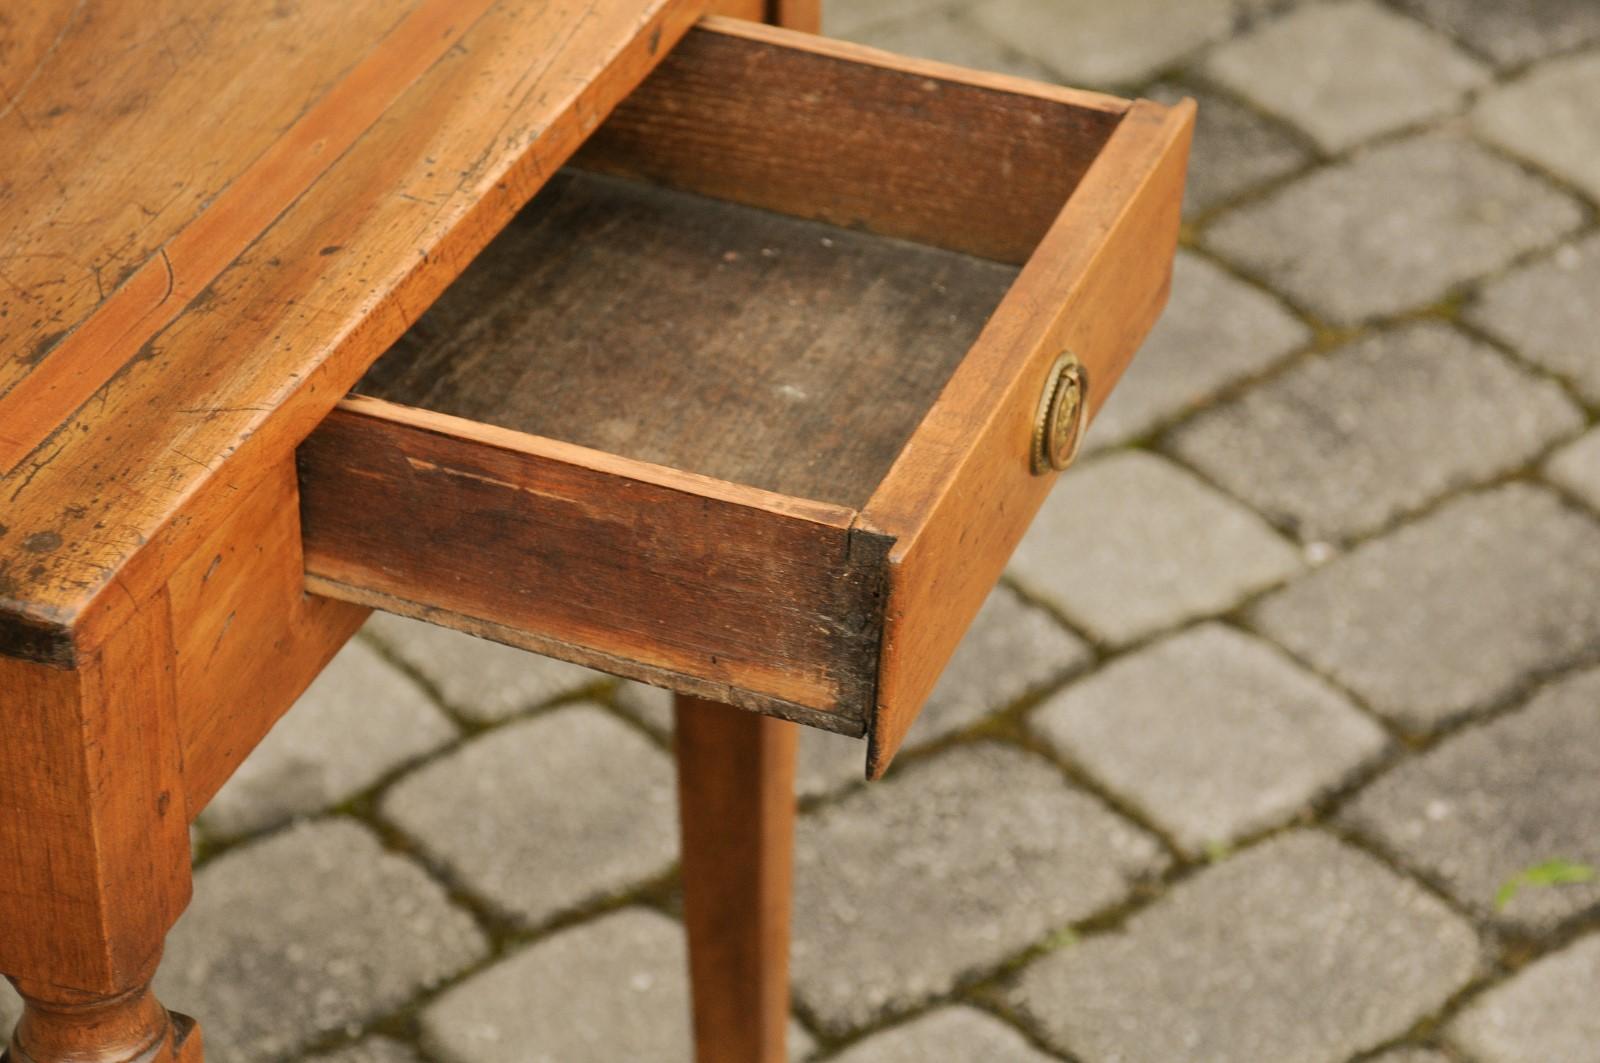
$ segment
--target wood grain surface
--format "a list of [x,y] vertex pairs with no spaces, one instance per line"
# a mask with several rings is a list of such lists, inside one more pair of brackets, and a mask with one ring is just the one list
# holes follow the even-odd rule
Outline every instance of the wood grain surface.
[[[130,260],[135,271],[101,303],[62,312],[72,331],[18,369],[18,358],[38,346],[6,344],[7,392],[0,400],[0,423],[24,456],[0,478],[0,652],[67,666],[128,619],[225,519],[233,498],[289,458],[292,449],[684,32],[702,8],[699,0],[427,0],[376,21],[368,37],[334,32],[304,11],[344,11],[344,4],[292,7],[295,37],[365,42],[323,92],[317,89],[337,63],[282,63],[300,91],[260,117],[278,129],[219,160],[188,114],[212,82],[179,80],[157,45],[126,73],[125,90],[164,101],[138,104],[162,149],[184,154],[174,165],[199,173],[228,168],[254,192],[199,198]],[[69,94],[78,35],[100,33],[101,19],[26,31],[38,71],[5,133],[8,158],[52,134],[28,107]],[[171,19],[147,29],[176,32],[176,22],[236,9],[255,21],[230,63],[248,65],[259,46],[272,58],[274,6],[209,2],[170,8]],[[198,223],[209,239],[187,236],[199,273],[172,274],[171,294],[147,314],[136,291],[142,276],[168,277],[172,244]],[[13,284],[0,286],[6,316],[32,319],[33,283],[13,283],[27,229],[0,235],[0,257]],[[92,257],[126,236],[96,220],[74,236],[79,255]],[[42,162],[37,172],[7,168],[0,201],[27,194],[50,174]],[[140,158],[119,156],[120,139],[97,141],[107,173],[137,171]],[[230,122],[254,125],[253,96],[238,93]],[[100,339],[89,349],[71,338],[92,326]],[[278,159],[283,165],[249,169],[258,157]]]
[[679,696],[674,702],[674,745],[678,767],[684,919],[688,936],[697,1063],[785,1063],[790,1009],[788,971],[796,809],[795,781],[798,728],[789,722],[757,716],[717,703]]
[[195,819],[247,755],[367,618],[369,609],[306,593],[297,474],[293,460],[286,460],[236,499],[228,517],[174,573],[169,584],[175,643],[177,700],[184,758],[188,818]]
[[580,164],[702,194],[1016,264],[1026,261],[1128,107],[1123,100],[888,53],[758,25],[714,18],[679,46],[584,147]]
[[134,619],[72,671],[0,656],[0,716],[6,723],[0,746],[0,890],[0,970],[19,980],[110,994],[122,993],[148,982],[168,929],[190,897],[189,845],[174,683],[170,614],[165,594],[145,603]]
[[[998,578],[1056,477],[1034,475],[1030,466],[1033,418],[1051,365],[1062,350],[1074,351],[1087,369],[1091,412],[1102,406],[1164,306],[1168,294],[1195,109],[1191,100],[1170,109],[1140,100],[1129,111],[983,333],[862,514],[860,526],[894,538],[885,641],[869,755],[871,777],[881,777],[967,627]],[[1076,516],[1092,523],[1093,512]]]
[[851,531],[854,510],[774,494],[431,412],[359,397],[343,404],[300,449],[307,586],[318,594],[412,615],[625,676],[849,734],[863,735],[875,679],[884,541]]
[[[0,470],[8,470],[110,375],[124,358],[187,302],[303,186],[307,170],[323,170],[371,119],[370,114],[336,115],[341,107],[382,105],[449,41],[437,25],[445,5],[437,3],[408,19],[419,0],[358,0],[347,5],[316,5],[299,18],[263,17],[258,3],[199,4],[168,1],[153,3],[22,4],[19,23],[0,21],[7,92],[0,99],[0,144],[6,145],[6,170],[0,178],[1,288],[0,347],[0,390],[8,416],[0,420]],[[308,151],[311,142],[332,134],[331,151]]]
[[356,387],[361,393],[783,494],[855,508],[863,507],[1016,276],[1014,269],[970,257],[646,185],[568,171],[556,178]]
[[822,0],[769,0],[765,19],[762,21],[789,29],[813,34],[822,32]]
[[[869,207],[853,217],[864,227],[909,228],[933,246],[819,224],[829,192],[872,158],[892,172],[901,145],[893,139],[811,154],[805,140],[824,125],[867,122],[855,100],[888,98],[913,73],[922,93],[911,123],[889,114],[878,127],[943,145],[943,172],[981,170],[990,142],[966,137],[972,93],[984,96],[989,136],[1075,126],[1085,106],[1077,96],[1019,82],[939,83],[923,65],[874,53],[861,62],[780,30],[719,24],[697,32],[597,135],[581,158],[627,181],[573,173],[555,183],[362,384],[364,389],[423,409],[407,415],[438,438],[397,433],[392,410],[351,406],[337,445],[315,436],[303,469],[313,585],[324,593],[463,626],[497,624],[499,637],[626,673],[642,663],[660,685],[800,718],[795,705],[872,725],[871,771],[880,775],[1053,482],[1031,471],[1032,428],[1050,364],[1069,348],[1088,366],[1091,409],[1103,403],[1165,302],[1194,107],[1087,102],[1104,140],[1084,134],[1075,147],[1093,155],[1016,185],[1027,205],[995,213],[1023,270],[938,248],[971,246],[982,205],[953,178],[937,194],[970,197],[971,217],[895,199],[895,182],[850,193]],[[625,523],[642,461],[689,494],[770,493],[760,507],[833,505],[830,527],[851,533],[827,548],[774,559],[780,577],[728,595],[719,568],[689,565],[663,583],[645,560],[616,561],[607,549],[639,540],[544,518],[528,484],[549,472],[526,461],[559,455],[586,470],[566,487],[564,502]],[[690,507],[651,523],[654,553],[694,559],[706,538],[729,549],[754,529]],[[886,571],[852,577],[886,599],[853,597],[846,612],[816,584],[837,579],[822,557],[867,542],[891,544]],[[473,500],[453,480],[419,477],[418,466],[481,470],[498,449],[523,453],[494,503]],[[743,162],[744,141],[717,131],[753,125],[761,114],[770,152],[792,144],[804,184]],[[644,613],[577,622],[544,569],[562,572],[568,597],[600,585]],[[793,603],[804,620],[761,652],[730,635]],[[426,518],[431,549],[422,554],[406,543],[403,513],[427,511],[429,495],[447,511],[472,510],[473,525]],[[881,645],[798,638],[806,624],[882,634]],[[786,73],[787,94],[775,105],[763,100],[774,69]],[[533,598],[488,576],[522,570]],[[730,169],[749,179],[722,200],[721,180]],[[684,641],[664,667],[660,632]],[[504,430],[482,456],[482,423]],[[335,459],[361,452],[360,472]],[[410,469],[378,454],[406,453]],[[686,601],[707,612],[679,618]],[[825,656],[849,645],[850,660]]]
[[707,12],[729,17],[760,21],[766,18],[768,0],[713,0]]
[[122,992],[106,995],[88,994],[38,982],[18,979],[15,984],[24,1004],[23,1014],[11,1034],[9,1052],[0,1056],[0,1063],[201,1063],[203,1051],[199,1027],[189,1018],[168,1013],[152,992],[146,980]]

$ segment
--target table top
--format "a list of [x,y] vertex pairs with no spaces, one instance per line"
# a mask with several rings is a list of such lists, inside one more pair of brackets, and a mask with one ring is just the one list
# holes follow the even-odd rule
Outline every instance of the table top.
[[703,0],[346,0],[338,4],[217,0],[81,0],[8,4],[0,23],[0,357],[0,653],[64,665],[141,605],[237,492],[283,461],[366,369],[445,288],[700,14]]

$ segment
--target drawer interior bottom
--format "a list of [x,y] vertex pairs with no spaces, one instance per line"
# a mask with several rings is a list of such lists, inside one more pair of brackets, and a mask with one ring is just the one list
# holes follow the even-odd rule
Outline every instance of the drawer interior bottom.
[[630,180],[569,170],[557,175],[356,388],[364,394],[775,492],[855,508],[863,507],[1017,275],[1014,267],[928,246],[814,222]]
[[881,774],[1051,486],[1041,446],[1067,443],[1111,390],[1166,298],[1194,106],[1161,107],[955,69],[764,27],[713,20],[690,32],[409,331],[298,451],[308,590],[413,616],[686,693],[869,739],[872,774]]

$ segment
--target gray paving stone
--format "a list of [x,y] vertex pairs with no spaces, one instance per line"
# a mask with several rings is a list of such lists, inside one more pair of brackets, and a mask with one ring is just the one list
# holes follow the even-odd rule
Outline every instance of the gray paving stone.
[[453,1063],[606,1063],[623,1059],[689,1063],[692,1058],[689,1001],[685,972],[687,961],[681,926],[654,912],[634,907],[585,924],[533,945],[456,986],[426,1008],[422,1015],[423,1039],[431,1052]]
[[1600,904],[1600,882],[1519,889],[1504,910],[1496,909],[1496,893],[1520,872],[1558,858],[1600,867],[1600,837],[1593,828],[1600,819],[1600,670],[1592,670],[1554,684],[1535,697],[1527,707],[1484,727],[1469,729],[1421,757],[1399,766],[1362,791],[1344,810],[1343,818],[1405,863],[1424,872],[1484,918],[1532,932],[1548,932]]
[[993,71],[1045,81],[1055,80],[1054,75],[1047,67],[997,40],[975,26],[958,12],[936,11],[927,14],[870,27],[849,34],[847,39],[900,54],[916,56],[952,63],[973,69]]
[[1441,1052],[1423,1048],[1401,1048],[1385,1052],[1371,1058],[1370,1063],[1454,1063]]
[[1385,749],[1385,733],[1341,695],[1261,641],[1220,624],[1207,623],[1120,658],[1053,697],[1033,716],[1034,727],[1055,747],[1149,817],[1192,855],[1282,822],[1339,784]]
[[[978,614],[908,736],[905,747],[912,750],[966,729],[1027,695],[1087,665],[1092,657],[1088,645],[1059,625],[1047,612],[1027,603],[1006,587],[996,588]],[[796,787],[803,796],[820,795],[863,779],[866,747],[861,741],[807,729],[803,732]]]
[[8,982],[0,978],[0,1044],[5,1044],[21,1015],[22,1007],[20,999]]
[[833,1059],[831,1063],[927,1063],[934,1060],[963,1061],[970,1063],[1051,1063],[1050,1058],[1028,1044],[1021,1034],[989,1015],[966,1006],[953,1006],[934,1011],[913,1021],[866,1039]]
[[194,901],[171,935],[156,987],[164,1004],[202,1020],[208,1057],[240,1063],[281,1059],[315,1037],[360,1026],[466,969],[487,954],[487,943],[469,916],[449,903],[443,890],[412,863],[383,851],[373,835],[348,820],[302,824],[260,843],[229,852],[204,868],[196,877]]
[[1012,559],[1012,572],[1034,593],[1047,599],[1082,628],[1108,643],[1127,642],[1182,622],[1229,609],[1245,597],[1297,572],[1302,564],[1296,551],[1255,515],[1168,462],[1144,452],[1122,452],[1091,460],[1064,475]]
[[1337,559],[1258,604],[1252,620],[1264,632],[1410,730],[1423,731],[1507,698],[1532,676],[1574,662],[1600,643],[1600,526],[1562,506],[1550,492],[1525,484],[1513,484],[1449,503],[1431,515]]
[[437,748],[456,737],[456,728],[415,684],[361,640],[349,643],[228,781],[200,817],[201,824],[212,835],[231,836],[275,825],[295,816],[312,814],[344,801],[402,765]]
[[672,691],[624,679],[617,686],[614,697],[616,706],[652,731],[663,737],[670,738],[674,724]]
[[1454,136],[1428,135],[1383,145],[1346,162],[1320,170],[1218,220],[1203,237],[1209,247],[1260,276],[1328,320],[1347,325],[1437,301],[1459,284],[1494,270],[1574,229],[1584,218],[1578,203],[1552,186],[1470,142]]
[[1402,1034],[1416,1021],[1436,1009],[1471,978],[1479,960],[1473,929],[1418,886],[1393,874],[1366,855],[1317,833],[1299,832],[1269,841],[1203,872],[1133,918],[1121,932],[1098,935],[1049,955],[1024,972],[1015,998],[1052,1043],[1088,1063],[1281,1063],[1334,1063]]
[[1187,96],[1194,96],[1199,107],[1185,192],[1184,212],[1187,216],[1213,208],[1273,179],[1283,177],[1309,162],[1312,154],[1286,129],[1220,93],[1162,82],[1145,90],[1147,98],[1170,105]]
[[1412,11],[1437,28],[1464,40],[1469,46],[1504,65],[1515,65],[1600,39],[1600,5],[1588,0],[1395,0],[1402,7]]
[[863,781],[865,770],[865,744],[860,740],[807,728],[801,732],[797,762],[796,791],[802,797],[822,796]]
[[598,672],[411,619],[378,613],[363,630],[434,685],[445,702],[467,719],[483,723],[497,722],[529,708],[604,683],[608,677]]
[[1057,769],[1042,759],[1011,748],[985,744],[964,747],[909,767],[892,780],[858,792],[802,821],[797,836],[793,966],[797,997],[829,1033],[842,1034],[880,1015],[910,1008],[999,963],[1051,931],[1122,901],[1136,879],[1159,872],[1166,862],[1155,841],[1066,783]]
[[1260,372],[1311,339],[1310,330],[1270,296],[1229,275],[1224,269],[1189,251],[1180,251],[1175,262],[1172,294],[1166,310],[1093,423],[1085,442],[1090,450],[1128,442],[1197,407],[1228,386]]
[[854,38],[871,29],[897,22],[915,23],[951,6],[950,0],[830,0],[822,4],[823,34],[831,37]]
[[376,1037],[367,1039],[347,1048],[331,1053],[310,1058],[307,1063],[420,1063],[420,1057],[409,1047],[387,1038]]
[[1484,97],[1472,113],[1473,126],[1485,137],[1549,170],[1593,197],[1600,200],[1600,124],[1595,121],[1594,101],[1600,97],[1600,51],[1548,61],[1520,80],[1504,86]]
[[1600,291],[1600,234],[1560,249],[1487,284],[1476,302],[1467,311],[1468,320],[1516,349],[1521,355],[1572,381],[1589,402],[1600,406],[1600,330],[1595,330],[1596,293]]
[[1544,464],[1544,476],[1582,499],[1600,513],[1600,428],[1596,428],[1557,452]]
[[1452,111],[1466,93],[1488,81],[1487,68],[1423,26],[1367,0],[1335,0],[1329,3],[1298,6],[1282,17],[1211,51],[1204,69],[1216,81],[1303,129],[1325,150],[1336,153],[1370,138]]
[[910,735],[910,742],[925,743],[958,732],[1011,704],[1024,695],[1088,664],[1092,654],[1087,644],[1057,623],[1047,612],[1022,600],[1015,592],[1002,586],[990,594],[939,680]]
[[625,890],[667,870],[677,851],[675,785],[672,761],[634,729],[594,705],[579,705],[509,725],[475,740],[399,781],[384,797],[381,812],[479,896],[528,925],[537,925],[566,910]]
[[[423,1040],[430,1052],[448,1063],[611,1063],[618,1060],[648,1060],[652,1063],[691,1063],[693,1058],[685,940],[682,927],[658,913],[643,908],[629,908],[567,930],[529,946],[468,979],[427,1006],[421,1018]],[[788,1041],[791,1063],[802,1063],[814,1053],[815,1045],[803,1028],[791,1020]]]
[[1189,0],[1175,5],[1166,0],[1125,0],[1111,5],[1100,0],[986,0],[969,9],[974,20],[996,38],[1048,65],[1068,82],[1087,86],[1128,84],[1145,80],[1199,47],[1229,33],[1242,5],[1232,0]]
[[1583,414],[1558,385],[1517,366],[1492,349],[1441,323],[1424,323],[1394,329],[1298,363],[1269,381],[1179,427],[1167,440],[1175,454],[1273,521],[1307,540],[1340,540],[1371,533],[1453,489],[1474,485],[1521,467],[1553,443],[1583,427]]
[[1450,1027],[1450,1038],[1483,1063],[1592,1063],[1600,1059],[1600,1012],[1594,1008],[1594,987],[1600,983],[1600,935],[1591,935],[1523,969],[1508,982],[1485,993],[1467,1006]]
[[815,1041],[799,1022],[791,1018],[786,1038],[789,1063],[807,1063],[818,1053]]

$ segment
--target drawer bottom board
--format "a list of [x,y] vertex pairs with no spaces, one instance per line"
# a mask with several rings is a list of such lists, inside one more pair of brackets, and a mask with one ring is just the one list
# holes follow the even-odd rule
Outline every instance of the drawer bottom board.
[[357,386],[358,393],[799,498],[862,509],[1017,275],[1016,268],[941,249],[837,227],[646,184],[569,170],[558,176]]

